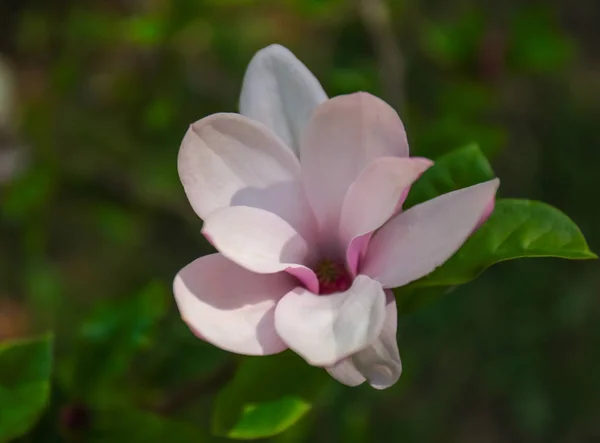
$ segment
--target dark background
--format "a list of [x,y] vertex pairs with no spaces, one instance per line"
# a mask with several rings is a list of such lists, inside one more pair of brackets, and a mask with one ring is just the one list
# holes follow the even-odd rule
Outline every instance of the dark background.
[[[200,223],[188,205],[177,176],[175,156],[188,124],[216,111],[236,112],[243,71],[255,51],[275,41],[289,47],[317,76],[330,96],[361,90],[372,92],[395,106],[405,122],[413,154],[433,157],[475,141],[486,152],[502,182],[499,195],[543,200],[566,212],[583,229],[592,250],[600,251],[600,33],[600,3],[594,0],[517,1],[477,0],[384,1],[300,0],[0,0],[0,85],[12,93],[0,95],[0,165],[15,165],[0,175],[0,339],[30,335],[52,328],[57,332],[57,363],[53,404],[29,441],[70,441],[60,429],[60,410],[80,401],[90,410],[118,402],[206,426],[214,389],[194,389],[197,378],[220,384],[232,357],[194,338],[180,321],[169,289],[176,270],[211,249],[200,234]],[[600,442],[600,275],[597,263],[535,259],[498,264],[474,282],[411,314],[400,315],[399,340],[405,371],[396,386],[380,393],[367,387],[351,389],[332,383],[322,401],[298,426],[270,441],[283,442]],[[113,326],[121,320],[135,325],[133,337]],[[75,376],[74,367],[85,367],[84,376]]]

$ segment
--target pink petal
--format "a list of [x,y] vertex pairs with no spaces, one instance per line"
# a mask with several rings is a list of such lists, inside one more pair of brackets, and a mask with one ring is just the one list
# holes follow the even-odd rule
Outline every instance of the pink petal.
[[402,370],[401,362],[397,344],[396,332],[397,328],[397,314],[396,303],[391,291],[386,290],[386,318],[383,329],[379,337],[372,345],[341,361],[332,367],[327,368],[328,372],[340,382],[349,386],[356,386],[367,380],[371,386],[377,389],[384,389],[393,385],[400,377]]
[[475,231],[484,223],[486,222],[493,212],[495,208],[495,198],[492,198],[486,207],[483,214],[477,224],[474,230]]
[[377,232],[370,241],[363,265],[360,272],[370,276],[387,288],[399,287],[425,276],[449,259],[467,239],[489,207],[489,203],[494,197],[500,181],[495,179],[480,184],[446,194],[416,206],[394,217]]
[[[373,234],[372,231],[361,236],[354,238],[346,248],[346,261],[352,275],[358,275],[359,262],[363,259],[367,249],[368,245]],[[342,242],[343,245],[347,244]]]
[[366,166],[379,157],[408,157],[408,145],[403,124],[395,111],[382,100],[367,93],[357,93],[333,98],[320,105],[315,112],[302,141],[301,159],[302,167],[302,176],[308,199],[325,236],[335,235],[344,198],[349,187],[357,178]]
[[294,151],[295,155],[299,156],[300,138],[315,108],[321,103],[327,100],[327,96],[319,82],[303,63],[298,60],[289,50],[282,46],[274,44],[258,51],[249,64],[244,79],[240,100],[240,113],[264,124],[276,134]]
[[300,167],[297,159],[284,144],[261,124],[236,114],[215,114],[199,121],[191,126],[183,140],[178,159],[179,175],[190,203],[197,214],[204,219],[217,210],[225,207],[241,205],[256,207],[274,212],[296,227],[309,226],[313,217],[305,197],[300,180]]
[[306,289],[315,294],[319,293],[319,284],[318,279],[314,271],[308,267],[303,265],[290,265],[285,271],[296,278]]
[[208,237],[215,248],[228,259],[248,270],[257,273],[276,273],[292,268],[302,268],[304,277],[309,274],[315,277],[311,289],[316,285],[316,277],[312,271],[304,266],[309,260],[309,247],[305,239],[290,225],[284,220],[275,214],[261,209],[244,206],[236,206],[218,210],[205,220],[202,232]]
[[342,359],[368,346],[380,335],[385,317],[385,293],[378,283],[363,275],[357,277],[348,291],[324,296],[316,295],[303,288],[299,287],[285,295],[277,305],[275,313],[275,326],[278,333],[287,345],[311,364],[317,366],[330,366]]
[[223,349],[237,353],[251,355],[263,355],[281,352],[286,346],[276,333],[274,326],[274,311],[277,301],[295,286],[294,279],[285,273],[266,275],[254,274],[236,265],[219,254],[214,254],[197,259],[179,272],[174,281],[174,293],[181,316],[194,332],[205,340]]
[[417,157],[413,158],[383,157],[375,160],[368,165],[350,187],[345,197],[342,209],[340,223],[340,235],[342,243],[346,248],[347,259],[350,267],[355,271],[360,253],[367,242],[359,239],[365,239],[364,235],[374,231],[382,226],[396,211],[400,200],[417,178],[434,163],[430,160]]

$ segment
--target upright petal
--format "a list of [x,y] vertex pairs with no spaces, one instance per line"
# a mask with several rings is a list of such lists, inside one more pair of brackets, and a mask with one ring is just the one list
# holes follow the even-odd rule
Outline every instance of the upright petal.
[[310,260],[309,245],[303,237],[288,223],[274,213],[257,208],[242,206],[219,209],[206,219],[202,231],[218,251],[230,260],[248,270],[257,273],[275,273],[291,269],[302,269],[302,272],[294,271],[290,272],[300,278],[304,274],[309,274],[310,281],[305,283],[312,289],[318,288],[317,280],[315,274],[305,266]]
[[298,161],[279,139],[273,135],[262,125],[237,114],[215,114],[193,124],[188,131],[183,140],[178,159],[179,174],[187,196],[195,212],[203,219],[215,211],[228,206],[241,205],[256,207],[274,212],[296,227],[308,224],[312,216],[299,180],[300,176],[300,169]]
[[367,380],[371,386],[377,389],[384,389],[393,385],[400,377],[402,370],[402,366],[398,349],[396,334],[397,328],[397,312],[396,303],[392,293],[388,290],[386,294],[386,317],[382,332],[376,341],[368,347],[328,368],[327,371],[340,382],[349,386],[356,386]]
[[363,265],[359,271],[370,276],[387,288],[399,287],[425,276],[449,259],[462,245],[488,210],[490,202],[494,199],[499,183],[498,178],[490,181],[452,192],[418,205],[396,216],[381,228],[370,241]]
[[301,158],[303,180],[309,202],[325,235],[335,235],[344,198],[349,187],[369,163],[380,157],[406,157],[408,153],[408,145],[403,125],[397,113],[382,100],[367,93],[356,93],[330,99],[317,108],[308,126],[306,134],[302,141]]
[[402,197],[418,177],[434,163],[430,160],[416,157],[412,158],[381,157],[368,165],[350,187],[345,197],[341,213],[340,224],[340,238],[346,250],[346,257],[349,265],[355,273],[359,255],[363,246],[367,243],[359,238],[381,227],[395,212]]
[[292,277],[284,273],[267,275],[254,274],[240,267],[219,254],[214,254],[197,259],[179,272],[174,281],[174,293],[181,316],[194,332],[207,341],[223,349],[240,354],[255,355],[275,354],[287,348],[276,332],[274,326],[274,309],[278,300],[293,288],[296,283]]
[[327,96],[316,77],[285,47],[278,45],[271,45],[258,51],[249,64],[244,78],[240,100],[240,113],[264,124],[277,134],[294,152],[298,157],[300,145],[300,138],[315,108],[321,103],[327,100]]
[[385,294],[379,283],[363,275],[357,277],[348,291],[324,296],[314,294],[303,288],[298,287],[283,297],[278,304],[275,313],[275,323],[277,332],[287,345],[311,364],[317,366],[330,366],[344,358],[366,347],[377,339],[382,330],[385,317]]

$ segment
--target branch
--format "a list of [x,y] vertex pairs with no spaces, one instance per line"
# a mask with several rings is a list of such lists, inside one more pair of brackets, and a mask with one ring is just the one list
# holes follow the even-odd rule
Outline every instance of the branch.
[[400,48],[396,41],[391,21],[389,8],[385,0],[358,0],[358,14],[373,42],[375,48],[380,78],[387,101],[400,112],[404,109],[406,99],[405,94],[405,61]]

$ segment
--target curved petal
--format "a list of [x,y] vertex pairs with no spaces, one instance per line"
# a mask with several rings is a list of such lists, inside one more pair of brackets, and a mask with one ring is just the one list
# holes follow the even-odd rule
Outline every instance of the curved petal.
[[301,158],[302,168],[302,177],[309,202],[314,211],[320,226],[326,236],[334,235],[338,227],[339,217],[347,190],[367,165],[379,157],[406,157],[408,153],[408,145],[403,125],[397,113],[382,100],[367,93],[356,93],[330,99],[318,107],[309,123],[305,136],[302,140]]
[[275,44],[258,51],[248,65],[244,78],[240,100],[240,113],[264,124],[277,134],[294,152],[298,157],[300,145],[300,138],[315,108],[321,103],[327,100],[327,96],[316,77],[287,48]]
[[371,162],[351,185],[346,195],[342,208],[340,222],[340,235],[342,243],[346,248],[346,257],[350,268],[356,271],[359,255],[364,252],[365,241],[360,241],[363,236],[379,228],[397,211],[399,202],[416,179],[434,163],[430,160],[416,157],[412,158],[382,157]]
[[326,368],[327,372],[334,378],[342,384],[352,387],[358,386],[366,381],[366,378],[358,370],[354,364],[351,357],[347,357],[334,365]]
[[391,291],[386,290],[386,317],[382,332],[376,341],[368,347],[328,368],[327,371],[340,382],[349,386],[356,386],[367,380],[371,386],[377,389],[384,389],[396,383],[402,373],[402,366],[398,349],[396,336],[397,326],[397,312],[396,303]]
[[324,296],[317,295],[299,287],[285,295],[278,304],[275,311],[275,326],[278,333],[287,345],[311,364],[317,366],[330,366],[342,359],[368,346],[378,337],[382,329],[385,316],[385,294],[379,283],[363,275],[356,278],[348,291]]
[[319,293],[320,287],[316,273],[310,268],[304,265],[290,265],[285,271],[296,278],[301,284],[311,292],[316,294]]
[[300,182],[300,167],[298,161],[279,139],[273,135],[262,125],[237,114],[215,114],[193,124],[183,139],[178,158],[179,175],[190,203],[196,213],[204,219],[217,210],[225,207],[243,205],[266,209],[279,215],[294,226],[304,226],[310,224],[312,216]]
[[428,274],[447,260],[457,251],[473,231],[487,211],[499,185],[499,180],[496,179],[449,193],[413,207],[395,217],[383,226],[372,238],[369,244],[361,272],[374,278],[387,288],[402,286]]
[[383,329],[378,339],[370,346],[352,356],[352,360],[357,370],[365,376],[371,386],[377,389],[384,389],[389,387],[397,382],[402,372],[402,366],[398,348],[396,333],[397,331],[397,309],[395,299],[391,291],[386,290],[386,317]]
[[318,286],[316,277],[312,271],[304,266],[310,260],[309,247],[305,239],[288,223],[276,214],[257,208],[241,206],[219,209],[205,220],[202,231],[210,240],[214,247],[228,259],[250,271],[262,274],[279,272],[300,267],[303,271],[292,272],[304,281],[306,277],[314,280],[306,285],[312,289]]
[[223,349],[240,354],[253,355],[266,355],[280,352],[287,348],[274,329],[274,309],[277,301],[294,287],[295,283],[293,278],[285,273],[265,275],[251,273],[228,260],[220,254],[212,254],[198,259],[183,268],[176,276],[173,287],[176,300],[181,316],[194,332],[203,339]]

